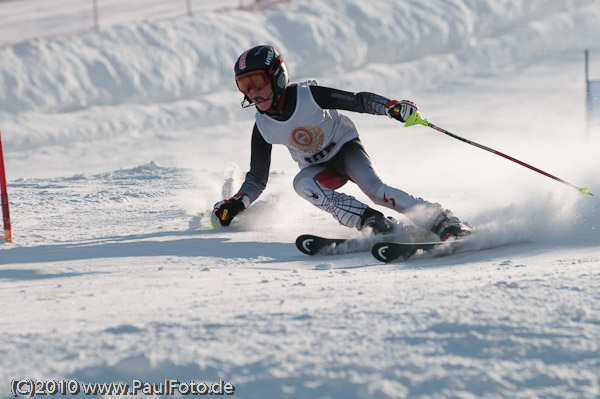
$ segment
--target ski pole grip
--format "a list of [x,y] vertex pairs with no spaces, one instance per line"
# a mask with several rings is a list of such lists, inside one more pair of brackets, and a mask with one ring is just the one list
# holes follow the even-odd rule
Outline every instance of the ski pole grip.
[[429,122],[427,120],[423,119],[419,111],[416,111],[408,118],[404,125],[404,127],[410,127],[416,125],[420,125],[429,126]]

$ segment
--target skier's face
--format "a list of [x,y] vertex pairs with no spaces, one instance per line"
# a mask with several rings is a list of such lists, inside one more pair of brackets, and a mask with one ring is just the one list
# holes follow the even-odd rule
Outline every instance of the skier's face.
[[260,89],[250,88],[247,94],[251,101],[255,104],[258,109],[262,111],[267,111],[271,107],[273,100],[273,92],[271,83],[270,82]]
[[264,111],[268,110],[272,104],[273,95],[272,86],[269,79],[264,71],[253,71],[236,76],[236,82],[240,91],[246,95],[256,105],[259,110]]

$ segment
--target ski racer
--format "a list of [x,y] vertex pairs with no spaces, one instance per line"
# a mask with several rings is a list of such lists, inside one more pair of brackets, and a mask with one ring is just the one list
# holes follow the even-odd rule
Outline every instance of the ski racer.
[[244,96],[242,107],[256,106],[257,111],[252,134],[250,170],[236,195],[215,204],[212,213],[212,225],[228,226],[237,214],[248,208],[260,195],[266,187],[270,168],[272,144],[286,145],[301,170],[292,182],[296,192],[315,206],[331,214],[340,224],[360,230],[370,228],[374,234],[391,232],[396,225],[391,219],[353,197],[337,190],[350,180],[355,183],[375,204],[392,209],[405,215],[417,226],[431,231],[443,241],[466,234],[466,226],[448,210],[436,203],[432,203],[385,184],[375,171],[372,161],[361,142],[355,125],[348,117],[337,112],[341,110],[388,116],[404,123],[418,108],[413,102],[392,100],[370,92],[353,93],[317,85],[314,81],[292,84],[285,65],[280,55],[271,45],[261,45],[248,50],[239,56],[234,67],[236,84]]

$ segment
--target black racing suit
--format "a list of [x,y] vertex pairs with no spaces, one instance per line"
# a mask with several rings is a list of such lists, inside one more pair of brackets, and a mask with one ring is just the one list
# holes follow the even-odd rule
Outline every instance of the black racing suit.
[[[311,93],[317,104],[324,109],[334,109],[379,115],[387,115],[386,105],[390,100],[382,96],[368,92],[353,93],[332,88],[317,86],[310,86]],[[272,144],[266,143],[255,122],[252,134],[250,171],[247,173],[245,181],[239,191],[246,194],[253,203],[266,187],[270,168]],[[278,120],[286,120],[290,118],[296,107],[296,85],[292,85],[287,88],[283,108],[281,114],[268,115]]]
[[[416,225],[429,230],[443,211],[441,206],[413,196],[403,191],[385,184],[377,174],[369,156],[358,138],[353,138],[343,144],[327,161],[314,163],[302,168],[294,180],[294,188],[299,195],[317,207],[331,214],[339,223],[352,228],[363,229],[363,217],[368,206],[355,198],[336,190],[351,179],[375,204],[392,209],[405,215]],[[377,115],[386,115],[389,99],[376,94],[367,92],[353,93],[309,84],[310,93],[319,107],[323,109],[337,109]],[[265,140],[255,122],[252,136],[251,167],[239,192],[246,194],[251,202],[255,201],[266,186],[269,174],[272,145]],[[298,86],[294,85],[287,88],[281,113],[269,116],[277,120],[286,121],[293,115],[296,108]]]

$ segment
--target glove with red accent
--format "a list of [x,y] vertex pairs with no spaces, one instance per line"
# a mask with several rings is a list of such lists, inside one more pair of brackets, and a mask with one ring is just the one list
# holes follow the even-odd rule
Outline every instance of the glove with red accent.
[[229,226],[234,217],[250,205],[250,199],[243,193],[238,193],[229,199],[218,202],[214,205],[211,217],[211,222],[214,228],[221,226]]
[[405,99],[400,101],[396,100],[391,100],[386,104],[388,115],[392,118],[398,120],[403,123],[405,123],[411,115],[419,110],[418,106],[414,103]]

